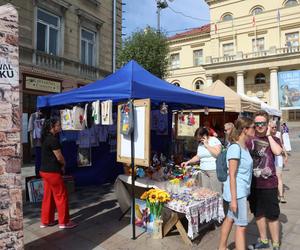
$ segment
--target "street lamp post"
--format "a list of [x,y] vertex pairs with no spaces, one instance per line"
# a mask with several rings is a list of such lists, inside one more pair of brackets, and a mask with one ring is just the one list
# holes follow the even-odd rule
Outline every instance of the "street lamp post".
[[[167,0],[156,0],[157,6],[157,12],[156,10],[157,16],[157,29],[159,33],[160,31],[160,14],[161,10],[167,8],[168,6]],[[172,2],[175,0],[170,0],[168,1]]]

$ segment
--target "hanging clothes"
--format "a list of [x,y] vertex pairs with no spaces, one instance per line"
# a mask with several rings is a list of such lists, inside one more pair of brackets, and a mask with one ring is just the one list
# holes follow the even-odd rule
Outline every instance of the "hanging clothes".
[[73,130],[73,124],[72,120],[73,120],[72,114],[72,110],[68,109],[62,109],[64,110],[60,110],[61,124],[62,131],[63,130]]
[[28,126],[28,131],[30,134],[30,139],[31,147],[40,147],[41,145],[41,140],[40,142],[42,129],[44,122],[44,120],[39,112],[36,112],[31,114],[29,119]]
[[105,101],[101,102],[101,121],[102,125],[113,125],[112,108],[112,100],[107,100],[109,101]]
[[93,110],[92,105],[91,103],[87,103],[85,106],[84,115],[84,123],[86,128],[91,128],[91,127],[93,124],[93,116],[92,118]]
[[80,130],[84,129],[84,109],[80,107],[74,106],[72,110],[73,126],[75,131],[76,130]]
[[99,100],[92,103],[92,115],[94,123],[95,124],[97,125],[101,123],[100,108],[100,102]]

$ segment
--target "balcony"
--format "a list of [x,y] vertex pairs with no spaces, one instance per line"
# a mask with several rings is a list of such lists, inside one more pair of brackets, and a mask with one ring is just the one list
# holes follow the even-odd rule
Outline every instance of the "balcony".
[[30,66],[35,66],[38,68],[43,69],[57,73],[61,74],[65,74],[89,80],[95,80],[103,77],[111,73],[111,72],[93,66],[82,64],[79,62],[62,57],[52,55],[42,52],[23,47],[21,45],[20,50],[22,54],[22,59],[23,63],[28,65],[29,60],[30,62]]
[[99,79],[99,78],[101,74],[100,70],[98,68],[88,65],[83,64],[79,64],[79,74],[85,78],[92,78],[94,80]]
[[240,61],[240,60],[255,59],[263,58],[265,57],[277,55],[283,55],[300,53],[300,46],[296,46],[292,47],[288,47],[278,48],[273,47],[269,50],[265,50],[256,52],[246,53],[241,52],[237,52],[237,54],[223,57],[211,58],[213,57],[206,57],[206,61],[205,63],[206,65],[222,63]]
[[33,56],[33,63],[38,66],[43,68],[50,69],[56,71],[63,71],[63,65],[64,63],[63,58],[56,56],[52,55],[37,51],[36,50]]

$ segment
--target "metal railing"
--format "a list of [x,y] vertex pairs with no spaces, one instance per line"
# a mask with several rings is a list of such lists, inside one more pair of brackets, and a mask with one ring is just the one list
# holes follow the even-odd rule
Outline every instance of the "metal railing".
[[53,55],[38,51],[32,51],[32,64],[42,68],[62,73],[62,72],[72,74],[74,75],[74,73],[79,76],[83,77],[87,79],[93,80],[100,79],[98,78],[109,73],[96,67],[84,64],[61,57]]
[[34,56],[34,61],[36,65],[44,68],[51,69],[59,71],[63,71],[63,65],[64,63],[63,58],[56,56],[52,55],[37,51],[35,51]]

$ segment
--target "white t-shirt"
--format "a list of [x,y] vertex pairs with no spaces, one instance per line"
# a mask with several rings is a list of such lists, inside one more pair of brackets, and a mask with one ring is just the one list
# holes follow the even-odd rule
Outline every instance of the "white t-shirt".
[[[216,158],[206,149],[204,145],[199,144],[197,151],[197,154],[200,158],[200,166],[201,170],[216,170]],[[210,136],[208,142],[209,146],[211,146],[213,147],[217,145],[221,145],[221,143],[216,137]]]

